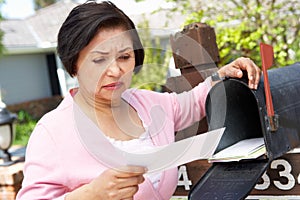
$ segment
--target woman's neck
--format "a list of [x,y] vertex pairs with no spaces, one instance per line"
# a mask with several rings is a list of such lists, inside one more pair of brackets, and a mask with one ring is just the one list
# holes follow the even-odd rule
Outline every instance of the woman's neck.
[[83,96],[85,95],[81,93],[79,89],[78,91],[74,96],[74,100],[89,117],[90,117],[91,114],[95,115],[96,113],[100,113],[106,116],[111,116],[119,110],[121,109],[122,100],[121,99],[117,101],[112,102],[110,101],[97,101],[97,99],[87,98]]
[[132,106],[122,99],[118,103],[113,104],[105,102],[101,103],[93,103],[82,96],[82,94],[78,91],[74,97],[74,101],[78,104],[86,115],[102,130],[104,134],[108,136],[116,139],[125,140],[136,138],[138,137],[145,131],[141,121],[135,109],[131,107]]

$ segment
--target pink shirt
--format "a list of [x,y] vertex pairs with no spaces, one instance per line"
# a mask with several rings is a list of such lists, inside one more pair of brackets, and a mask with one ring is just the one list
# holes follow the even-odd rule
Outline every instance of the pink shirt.
[[[57,108],[43,116],[36,126],[27,145],[26,158],[24,169],[24,179],[20,190],[17,195],[17,200],[28,200],[41,199],[62,200],[67,193],[83,185],[88,183],[103,172],[107,168],[95,159],[83,146],[76,132],[76,126],[73,117],[73,108],[74,102],[71,94],[68,94]],[[210,79],[207,80],[188,92],[184,92],[180,94],[170,93],[160,93],[144,90],[129,89],[123,93],[123,98],[135,108],[142,120],[152,133],[152,141],[155,146],[164,145],[174,142],[174,132],[185,128],[204,117],[205,113],[205,102],[208,91],[211,88]],[[135,200],[169,200],[175,191],[177,184],[177,168],[162,172],[160,178],[157,188],[154,188],[150,180],[147,177],[144,182],[139,185],[139,190],[134,197]]]

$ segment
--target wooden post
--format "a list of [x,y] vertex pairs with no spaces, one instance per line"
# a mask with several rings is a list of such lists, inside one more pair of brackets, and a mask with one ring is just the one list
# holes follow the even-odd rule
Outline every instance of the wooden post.
[[14,200],[16,197],[17,192],[18,192],[21,187],[22,182],[23,178],[23,171],[22,173],[24,163],[22,162],[18,163],[17,163],[10,166],[4,166],[0,167],[0,199],[5,200]]
[[170,37],[171,46],[175,65],[175,68],[180,69],[182,76],[176,77],[171,77],[167,80],[166,87],[171,91],[180,92],[188,90],[199,84],[201,82],[208,76],[209,76],[218,69],[216,65],[219,60],[219,55],[217,46],[215,33],[213,28],[204,23],[194,23],[185,27],[181,32],[177,32],[175,35]]
[[[171,46],[175,65],[175,68],[180,69],[181,73],[181,76],[173,77],[168,78],[165,85],[166,91],[179,93],[184,91],[188,91],[203,81],[214,72],[217,70],[217,62],[219,62],[219,55],[217,46],[215,33],[213,28],[204,23],[194,23],[184,27],[184,28],[181,32],[177,32],[175,35],[170,37]],[[179,140],[200,133],[207,132],[207,122],[204,118],[203,120],[184,130],[180,131],[180,134],[176,134],[176,139]]]

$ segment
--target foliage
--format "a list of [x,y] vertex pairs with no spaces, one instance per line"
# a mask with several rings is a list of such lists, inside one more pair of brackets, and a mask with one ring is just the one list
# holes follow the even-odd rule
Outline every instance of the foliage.
[[259,49],[260,42],[272,45],[274,49],[275,64],[273,65],[278,67],[290,64],[300,60],[300,2],[297,0],[235,0],[222,1],[214,0],[209,1],[185,0],[180,1],[176,0],[165,0],[174,3],[174,8],[169,11],[172,12],[179,11],[188,16],[186,20],[186,24],[197,22],[204,22],[215,28],[221,60],[222,65],[229,62],[237,57],[244,56],[252,58],[258,65],[261,63]]
[[28,142],[29,137],[35,126],[37,122],[38,121],[31,116],[25,111],[22,110],[17,113],[18,115],[18,117],[16,125],[16,136],[14,142],[14,144],[22,145],[26,145]]
[[56,2],[58,1],[56,0],[34,0],[35,8],[35,10],[37,10],[48,6],[55,3]]
[[[3,52],[5,48],[2,42],[4,34],[4,33],[1,29],[0,31],[0,56],[4,55],[3,54]],[[1,22],[1,18],[0,20]]]
[[171,57],[171,53],[164,47],[162,47],[159,37],[151,38],[151,32],[149,28],[149,22],[145,18],[143,23],[138,25],[139,30],[139,34],[145,50],[145,55],[144,64],[142,68],[138,73],[133,76],[132,83],[132,87],[136,88],[152,90],[160,91],[162,85],[164,85],[166,78],[168,64]]

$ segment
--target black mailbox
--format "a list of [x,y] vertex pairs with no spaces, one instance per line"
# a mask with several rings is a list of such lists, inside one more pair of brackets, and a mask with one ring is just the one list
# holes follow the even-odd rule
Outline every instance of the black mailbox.
[[193,200],[212,199],[223,199],[230,200],[243,199],[247,197],[272,160],[281,156],[290,150],[300,145],[300,62],[295,64],[281,68],[273,69],[268,71],[269,80],[275,114],[278,116],[278,128],[275,132],[271,130],[267,116],[263,78],[262,78],[257,90],[252,90],[248,87],[246,78],[238,79],[228,79],[215,85],[209,93],[206,103],[206,111],[209,130],[226,127],[220,143],[216,151],[217,152],[241,140],[250,138],[263,137],[267,151],[266,155],[254,160],[244,160],[237,162],[221,162],[213,163],[209,169],[194,186],[189,194],[189,199]]

